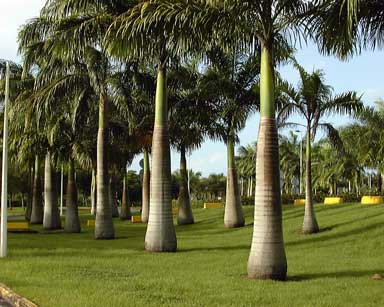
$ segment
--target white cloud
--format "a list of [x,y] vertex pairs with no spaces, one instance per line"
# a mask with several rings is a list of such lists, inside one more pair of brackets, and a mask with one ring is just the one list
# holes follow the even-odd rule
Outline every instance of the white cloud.
[[44,0],[1,0],[0,3],[0,58],[10,59],[16,61],[18,60],[17,53],[17,34],[20,27],[28,20],[38,15],[45,2]]

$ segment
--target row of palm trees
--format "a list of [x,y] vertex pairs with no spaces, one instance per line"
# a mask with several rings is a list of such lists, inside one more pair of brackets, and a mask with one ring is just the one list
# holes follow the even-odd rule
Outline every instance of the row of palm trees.
[[[320,96],[321,101],[314,101],[304,93],[292,96],[288,93],[279,96],[276,65],[288,58],[296,40],[312,38],[319,43],[320,50],[346,57],[361,47],[380,45],[382,37],[382,8],[379,1],[345,0],[285,1],[281,0],[251,1],[182,0],[174,1],[155,0],[139,1],[105,0],[48,0],[40,15],[23,27],[19,35],[20,51],[23,57],[22,93],[18,95],[19,101],[30,100],[30,104],[19,103],[14,116],[22,136],[17,142],[31,162],[36,156],[35,177],[38,178],[39,156],[46,156],[51,144],[66,140],[56,156],[69,164],[70,178],[74,178],[74,158],[96,170],[96,219],[95,236],[98,240],[115,238],[108,188],[110,171],[121,172],[137,151],[150,147],[152,155],[149,214],[145,245],[147,251],[177,251],[177,242],[171,211],[170,126],[169,110],[173,101],[195,102],[193,117],[209,116],[216,108],[203,108],[198,102],[226,102],[222,112],[222,134],[213,133],[203,125],[196,129],[205,131],[206,135],[224,140],[228,148],[228,195],[225,216],[226,226],[241,226],[243,222],[239,201],[233,148],[237,132],[245,122],[246,116],[259,105],[260,117],[259,136],[257,140],[254,231],[248,266],[248,277],[266,279],[286,279],[287,268],[282,231],[282,224],[276,108],[282,100],[290,102],[290,106],[284,109],[287,116],[296,108],[304,114],[308,128],[307,157],[310,158],[310,137],[319,125],[320,114],[328,111],[326,102],[332,100],[328,87],[319,88],[314,97]],[[196,99],[193,88],[185,87],[174,96],[172,84],[168,73],[181,63],[187,63],[193,56],[210,64],[214,88],[208,84],[203,99]],[[315,222],[311,200],[311,191],[307,190],[306,220],[312,228]],[[83,142],[97,120],[97,147]],[[183,154],[186,149],[202,142],[200,138],[181,146],[181,169],[186,169]],[[322,76],[303,73],[302,77],[312,88]],[[154,113],[147,112],[152,92],[155,97]],[[182,209],[182,219],[191,220],[190,211]],[[242,58],[241,65],[245,65],[248,76],[237,64],[238,58]],[[153,125],[142,124],[148,117],[152,117]],[[154,72],[156,71],[156,87],[151,86]],[[141,141],[152,136],[152,144]],[[189,202],[184,196],[182,208]],[[228,60],[222,55],[221,51],[229,54]],[[186,130],[180,127],[181,135],[186,135]],[[16,118],[26,116],[26,122]],[[222,81],[215,73],[225,76]],[[46,149],[38,153],[37,148]],[[29,128],[26,133],[24,122]]]

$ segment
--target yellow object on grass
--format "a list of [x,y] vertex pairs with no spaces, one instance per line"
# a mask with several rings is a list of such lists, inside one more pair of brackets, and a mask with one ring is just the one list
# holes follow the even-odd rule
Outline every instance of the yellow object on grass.
[[204,209],[212,209],[223,208],[223,205],[220,203],[204,203]]
[[304,206],[305,204],[305,199],[295,199],[294,202],[294,206]]
[[326,197],[324,200],[324,204],[327,205],[333,205],[342,204],[344,201],[342,197]]
[[368,205],[376,205],[384,203],[383,198],[382,196],[363,196],[361,200],[361,204]]

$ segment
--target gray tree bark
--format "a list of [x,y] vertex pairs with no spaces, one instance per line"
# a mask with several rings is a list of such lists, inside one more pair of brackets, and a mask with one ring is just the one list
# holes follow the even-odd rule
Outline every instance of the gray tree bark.
[[33,185],[32,206],[30,221],[31,224],[42,224],[43,222],[43,208],[42,193],[41,189],[40,168],[40,163],[39,158],[36,154],[35,161],[35,168]]
[[262,117],[260,123],[257,151],[256,166],[256,184],[255,203],[254,226],[251,250],[248,262],[248,275],[250,278],[283,280],[286,278],[287,264],[283,240],[281,196],[280,191],[278,140],[278,135],[276,127],[276,122],[274,118]]
[[47,152],[45,160],[45,167],[44,190],[44,209],[43,228],[49,230],[61,229],[61,221],[58,206],[58,202],[56,189],[55,174],[51,164],[51,156]]
[[305,211],[304,215],[303,228],[302,230],[304,234],[308,234],[317,233],[319,230],[318,224],[317,222],[313,204],[312,185],[311,159],[311,124],[309,121],[307,125],[308,126],[307,130],[306,158],[306,192]]
[[179,225],[194,224],[194,219],[191,205],[189,192],[188,188],[187,165],[186,159],[185,148],[183,147],[180,153],[180,171],[181,179],[179,191],[178,206],[178,218],[177,220]]
[[150,190],[150,173],[149,158],[149,154],[147,149],[144,149],[144,162],[142,188],[142,206],[141,219],[142,223],[148,223],[149,215]]
[[96,191],[96,173],[94,169],[92,169],[92,173],[91,188],[91,213],[92,215],[96,215],[96,196],[97,198]]
[[130,204],[129,195],[127,185],[127,181],[126,174],[124,174],[123,183],[122,199],[121,206],[120,218],[123,220],[129,220],[131,219],[131,215]]
[[156,104],[155,121],[152,145],[152,168],[150,184],[150,208],[148,224],[145,240],[145,249],[149,251],[158,252],[175,252],[177,248],[177,242],[175,230],[173,223],[172,207],[171,200],[171,168],[170,149],[167,118],[168,114],[167,97],[166,72],[165,67],[160,66],[158,70],[156,97]]
[[68,169],[67,189],[66,194],[66,200],[65,221],[65,225],[64,230],[68,233],[77,233],[81,232],[80,220],[78,213],[78,203],[77,188],[75,180],[75,174],[74,163],[73,159],[70,159]]
[[109,180],[108,189],[108,193],[110,206],[112,209],[112,217],[115,218],[119,217],[119,213],[117,201],[116,197],[115,184],[115,180],[113,179],[113,175],[111,175]]
[[114,239],[115,234],[112,216],[112,209],[109,202],[108,189],[108,153],[108,99],[106,95],[101,95],[99,103],[99,124],[97,144],[97,202],[95,230],[95,239]]

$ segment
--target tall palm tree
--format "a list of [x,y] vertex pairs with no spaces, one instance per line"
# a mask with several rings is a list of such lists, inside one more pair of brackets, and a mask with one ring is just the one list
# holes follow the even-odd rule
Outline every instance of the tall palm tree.
[[174,252],[177,248],[177,242],[171,208],[171,181],[170,148],[168,132],[167,70],[170,53],[173,47],[170,40],[170,35],[165,29],[163,21],[155,23],[146,23],[147,2],[143,1],[131,9],[117,17],[109,29],[105,40],[109,53],[120,58],[135,56],[142,59],[148,58],[154,58],[157,66],[157,71],[154,126],[152,144],[152,168],[150,184],[151,188],[149,218],[145,241],[145,250],[159,252]]
[[194,224],[194,219],[191,205],[190,192],[188,186],[188,176],[186,152],[191,151],[201,146],[211,121],[212,106],[199,96],[198,84],[201,76],[197,69],[197,63],[192,61],[191,63],[180,64],[176,62],[172,66],[168,76],[169,82],[169,119],[170,117],[169,127],[171,144],[180,152],[180,174],[178,204],[178,216],[177,220],[179,225]]
[[[95,234],[95,239],[114,239],[114,228],[108,194],[108,153],[109,111],[110,98],[108,94],[107,78],[111,68],[111,64],[100,48],[103,36],[107,28],[112,15],[119,9],[125,9],[126,5],[121,1],[112,4],[108,1],[101,2],[97,1],[68,1],[54,0],[47,2],[38,19],[31,21],[35,24],[29,30],[23,32],[20,38],[20,43],[26,50],[31,45],[40,43],[44,52],[48,51],[53,54],[44,54],[46,58],[53,55],[65,61],[77,62],[85,64],[91,85],[98,97],[99,115],[99,128],[97,140],[97,208]],[[98,14],[100,10],[104,13],[102,19]]]
[[317,70],[311,73],[306,72],[303,67],[296,63],[294,65],[300,75],[300,84],[297,90],[286,82],[281,82],[280,87],[282,94],[281,98],[285,100],[286,105],[279,111],[279,120],[281,125],[300,125],[293,123],[286,123],[287,118],[295,112],[304,117],[305,121],[306,135],[306,200],[303,227],[303,233],[308,234],[317,233],[319,229],[314,210],[313,201],[311,155],[311,144],[315,137],[318,129],[323,129],[334,143],[341,143],[336,129],[329,123],[325,122],[321,122],[322,117],[332,114],[345,114],[350,115],[360,110],[363,106],[361,101],[355,92],[348,92],[335,96],[332,95],[332,88],[325,84],[323,71]]
[[[276,63],[275,52],[276,46],[289,46],[289,37],[298,37],[304,29],[303,22],[311,11],[312,2],[298,0],[288,1],[283,0],[261,1],[238,1],[234,0],[218,1],[207,0],[203,1],[162,1],[158,0],[147,3],[146,10],[152,13],[154,23],[165,15],[176,33],[188,33],[184,40],[175,39],[173,44],[183,43],[180,47],[196,46],[201,41],[215,41],[223,45],[237,45],[243,50],[256,49],[256,43],[261,46],[260,71],[260,110],[261,116],[257,152],[255,209],[254,222],[254,232],[248,266],[248,276],[252,278],[281,280],[286,278],[287,265],[283,240],[279,169],[278,140],[275,117],[275,67]],[[185,31],[187,26],[194,31]],[[151,18],[146,18],[149,23]]]

